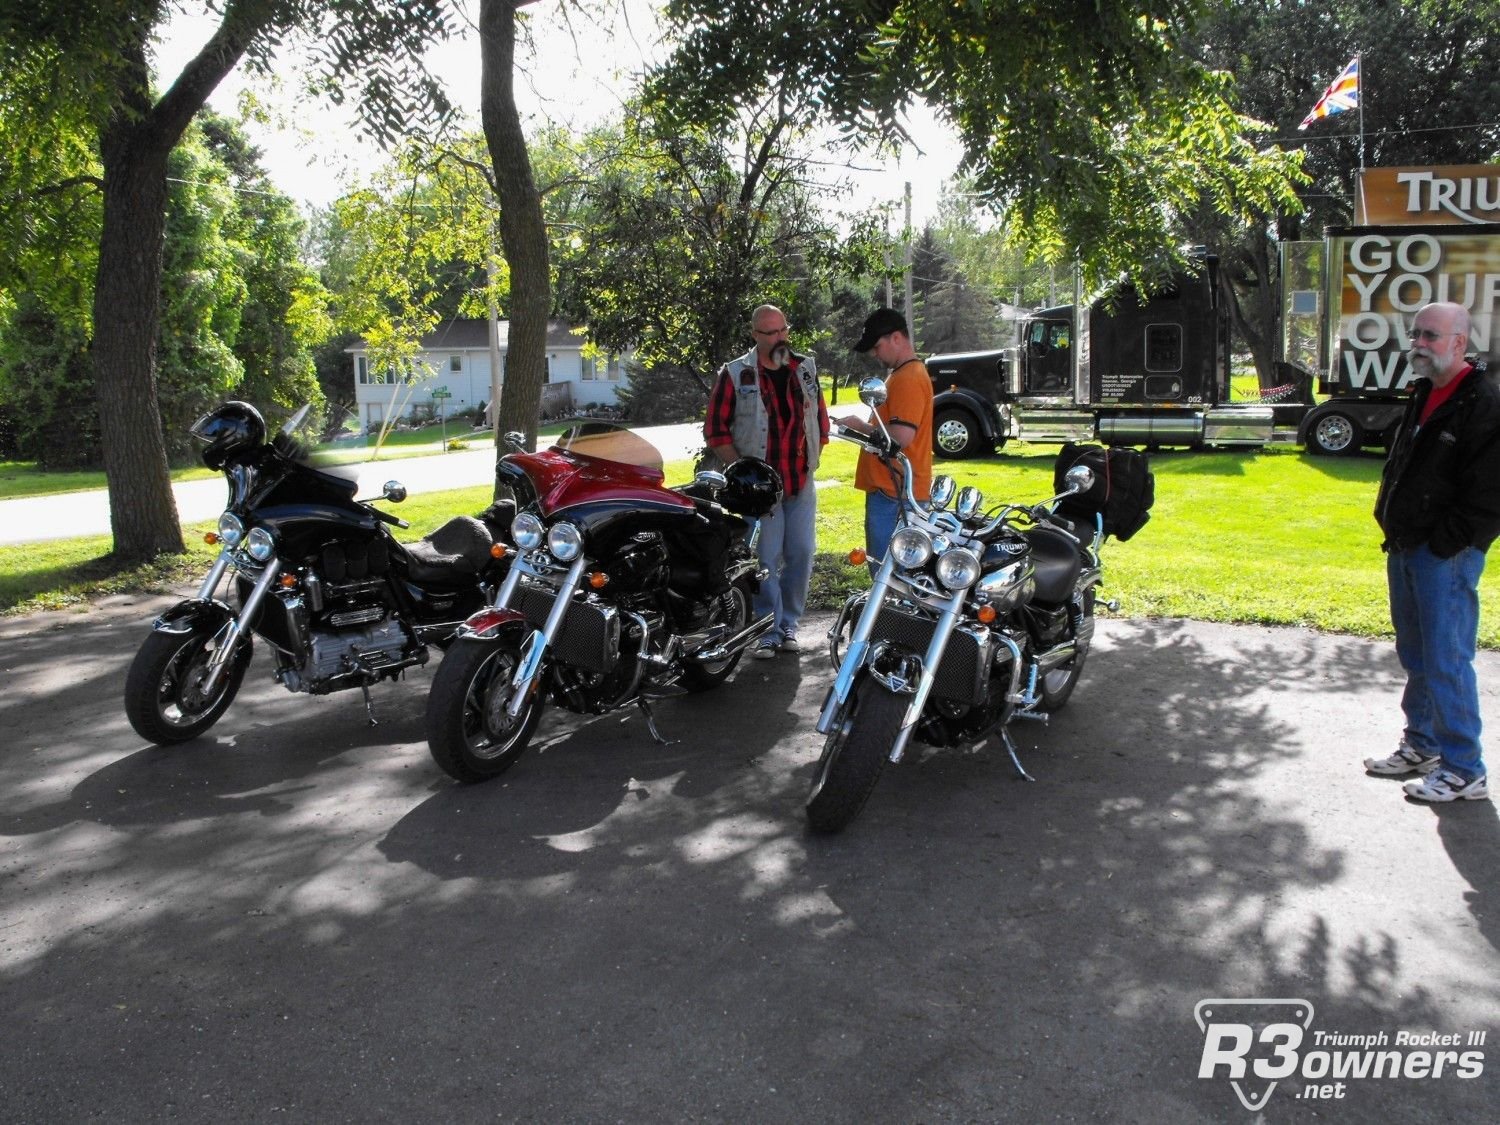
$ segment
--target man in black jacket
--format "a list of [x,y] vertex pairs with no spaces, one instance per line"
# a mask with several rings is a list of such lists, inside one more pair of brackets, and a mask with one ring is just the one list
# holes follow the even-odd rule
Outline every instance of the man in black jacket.
[[1474,664],[1478,627],[1478,585],[1488,547],[1500,533],[1500,388],[1487,376],[1484,365],[1466,361],[1471,319],[1463,306],[1445,302],[1426,305],[1416,314],[1411,332],[1410,364],[1418,379],[1383,472],[1375,513],[1385,537],[1390,604],[1398,657],[1408,677],[1401,704],[1407,724],[1399,747],[1389,758],[1364,760],[1367,771],[1382,776],[1419,775],[1403,787],[1410,798],[1438,802],[1489,797],[1480,741],[1481,725]]

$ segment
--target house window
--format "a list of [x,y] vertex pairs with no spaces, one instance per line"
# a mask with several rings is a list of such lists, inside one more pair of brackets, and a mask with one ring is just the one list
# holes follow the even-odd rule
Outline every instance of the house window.
[[[551,365],[552,357],[549,356],[544,359],[544,365],[543,383],[549,385],[552,381]],[[502,358],[502,372],[504,377],[508,379],[509,356],[508,351]]]
[[582,381],[596,381],[598,377],[597,366],[594,358],[587,356],[581,357],[581,377]]
[[611,356],[608,362],[607,373],[607,379],[610,381],[619,381],[621,377],[621,365],[618,356]]
[[363,355],[358,355],[355,359],[357,378],[357,382],[361,384],[369,384],[369,361],[367,356]]
[[1182,370],[1182,327],[1176,324],[1148,325],[1145,330],[1145,367],[1148,372],[1169,372]]
[[449,356],[448,371],[456,373],[462,372],[463,368],[463,357],[459,354],[454,354]]

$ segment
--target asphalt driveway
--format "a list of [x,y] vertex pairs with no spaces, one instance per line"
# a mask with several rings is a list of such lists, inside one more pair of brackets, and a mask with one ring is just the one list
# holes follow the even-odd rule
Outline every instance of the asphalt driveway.
[[[292,696],[271,682],[261,654],[227,719],[197,743],[166,751],[139,742],[118,702],[124,670],[161,599],[116,599],[97,610],[0,619],[0,993],[8,1019],[0,1065],[0,1121],[714,1121],[753,1122],[1254,1121],[1224,1066],[1200,1079],[1206,1037],[1194,1018],[1202,1000],[1300,1000],[1311,1010],[1300,1072],[1277,1083],[1261,1110],[1264,1121],[1493,1121],[1500,982],[1500,823],[1489,801],[1433,809],[1405,801],[1396,782],[1365,777],[1357,760],[1395,745],[1399,676],[1389,645],[1298,631],[1139,620],[1106,620],[1073,703],[1051,724],[1016,731],[1035,784],[1018,781],[1000,747],[916,755],[886,774],[862,817],[838,838],[808,837],[800,808],[821,743],[812,722],[830,675],[822,652],[745,664],[725,690],[661,703],[656,718],[673,745],[655,746],[636,712],[589,719],[549,711],[533,752],[497,783],[461,788],[429,761],[420,722],[429,671],[375,693],[380,726],[368,726],[359,695]],[[1482,1073],[1332,1080],[1307,1051],[1321,1036],[1489,1035],[1477,1048]],[[1481,655],[1484,715],[1500,730],[1500,656]],[[1257,1032],[1276,1012],[1242,1009]]]

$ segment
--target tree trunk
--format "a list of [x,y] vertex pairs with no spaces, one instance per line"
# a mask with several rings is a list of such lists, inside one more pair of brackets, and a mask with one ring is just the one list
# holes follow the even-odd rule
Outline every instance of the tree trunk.
[[482,0],[480,11],[481,62],[481,118],[499,195],[501,246],[510,269],[509,340],[504,388],[496,421],[496,434],[513,430],[525,433],[528,443],[534,442],[538,425],[541,389],[546,376],[546,337],[551,298],[547,231],[513,88],[517,9],[531,0]]
[[262,0],[237,0],[225,9],[224,21],[167,92],[153,103],[146,52],[149,21],[134,24],[135,40],[123,46],[116,108],[100,130],[104,207],[94,298],[94,331],[91,356],[101,423],[101,450],[108,486],[115,557],[124,562],[146,561],[163,552],[181,553],[183,540],[169,476],[156,387],[155,366],[167,192],[167,158],[196,113],[274,14],[274,6]]
[[102,454],[108,484],[115,557],[126,562],[144,561],[164,552],[181,553],[184,545],[169,475],[157,395],[155,365],[166,199],[166,168],[170,144],[163,148],[141,130],[117,118],[101,137],[104,189],[103,221],[95,291],[92,354],[96,395],[100,414]]

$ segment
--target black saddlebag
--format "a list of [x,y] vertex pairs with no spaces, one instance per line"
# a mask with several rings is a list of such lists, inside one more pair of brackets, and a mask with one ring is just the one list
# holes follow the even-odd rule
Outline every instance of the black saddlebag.
[[1154,501],[1154,477],[1146,454],[1134,449],[1121,447],[1105,448],[1098,446],[1066,443],[1060,451],[1054,464],[1054,492],[1063,492],[1066,472],[1076,464],[1084,464],[1094,471],[1095,483],[1088,492],[1066,498],[1058,504],[1058,512],[1072,520],[1081,520],[1092,526],[1096,514],[1103,513],[1103,531],[1122,541],[1128,540],[1148,522]]

